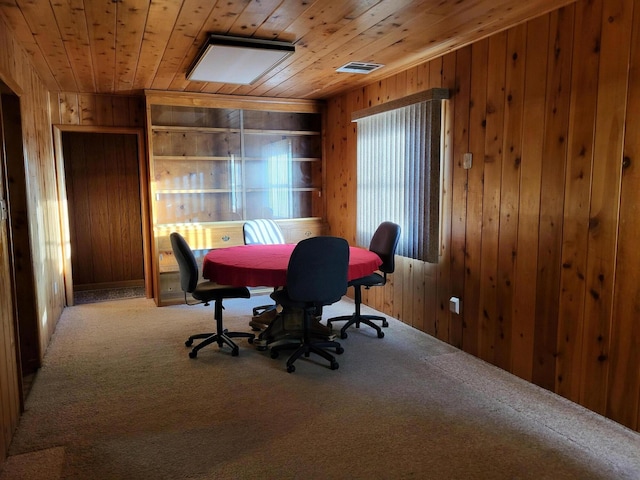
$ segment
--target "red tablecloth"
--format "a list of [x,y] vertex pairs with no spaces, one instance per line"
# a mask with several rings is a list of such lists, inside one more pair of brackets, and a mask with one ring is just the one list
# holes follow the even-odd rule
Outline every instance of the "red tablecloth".
[[[286,276],[289,259],[296,244],[286,244],[282,245],[243,245],[212,250],[206,254],[203,264],[203,274],[204,278],[223,285],[246,286],[284,286],[286,282]],[[348,280],[359,278],[370,274],[377,270],[382,262],[378,255],[368,250],[350,246],[350,255],[348,275]]]

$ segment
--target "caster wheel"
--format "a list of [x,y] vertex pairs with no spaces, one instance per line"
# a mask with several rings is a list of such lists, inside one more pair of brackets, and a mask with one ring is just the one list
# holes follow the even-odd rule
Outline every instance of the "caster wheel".
[[267,349],[267,347],[265,346],[257,346],[256,349],[258,351],[266,351]]
[[327,321],[326,325],[327,327],[327,328],[331,329],[332,327],[332,323]]
[[388,323],[385,319],[382,324],[382,326],[386,328],[387,327],[390,325]]
[[337,347],[336,348],[336,354],[340,354],[344,353],[344,348],[340,346],[339,346]]
[[254,343],[254,339],[253,338],[249,338],[248,341],[249,344],[253,344]]
[[380,331],[379,331],[377,335],[379,339],[380,338],[384,338],[384,332]]
[[191,339],[187,339],[189,340],[185,341],[185,346],[189,347],[190,346],[193,344],[193,340]]
[[344,339],[348,338],[348,334],[345,332],[341,332],[340,334],[340,338],[343,339]]
[[337,370],[339,368],[339,364],[336,362],[332,362],[330,366],[331,370]]
[[273,359],[277,359],[279,355],[280,354],[276,351],[271,350],[270,357]]
[[189,352],[189,357],[193,359],[193,358],[197,358],[197,351],[193,350]]
[[239,349],[237,348],[233,348],[231,352],[231,355],[234,356],[234,357],[239,355]]
[[287,372],[290,373],[296,372],[295,371],[295,366],[293,365],[288,365],[287,368]]

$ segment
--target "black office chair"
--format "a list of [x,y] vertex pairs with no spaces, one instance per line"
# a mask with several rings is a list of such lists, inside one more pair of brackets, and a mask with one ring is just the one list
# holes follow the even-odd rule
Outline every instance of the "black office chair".
[[400,225],[390,222],[382,222],[376,230],[370,242],[369,250],[375,252],[382,259],[382,264],[379,268],[380,273],[375,273],[350,281],[348,285],[354,287],[355,312],[351,315],[336,317],[327,320],[327,326],[331,327],[333,322],[342,321],[347,321],[340,331],[340,338],[345,340],[348,336],[346,331],[353,323],[358,329],[362,323],[376,329],[378,338],[384,338],[384,333],[380,327],[372,321],[382,321],[382,327],[389,327],[385,316],[361,315],[362,287],[369,288],[375,286],[384,286],[387,281],[387,275],[393,273],[395,268],[395,254],[401,231]]
[[[338,368],[338,364],[327,348],[335,348],[336,353],[340,355],[344,351],[338,342],[318,338],[313,335],[312,324],[319,308],[339,301],[346,292],[349,255],[349,245],[345,239],[327,236],[319,236],[300,241],[293,251],[289,261],[285,288],[278,290],[271,294],[272,298],[285,309],[300,309],[303,313],[302,338],[298,344],[293,344],[296,348],[287,361],[287,372],[295,372],[294,362],[301,356],[309,357],[312,352],[330,361],[330,367],[333,371]],[[291,347],[291,343],[271,347],[271,358],[277,358],[280,350]]]
[[[231,356],[237,356],[240,348],[230,339],[238,337],[248,338],[249,343],[253,343],[254,334],[241,332],[230,332],[223,328],[222,312],[223,308],[222,299],[233,298],[250,298],[250,291],[245,287],[222,286],[210,281],[199,282],[199,272],[197,263],[192,251],[183,236],[174,231],[170,236],[172,248],[179,266],[181,287],[185,295],[185,303],[192,305],[203,303],[207,307],[210,302],[214,301],[214,317],[216,321],[216,332],[191,335],[184,344],[188,347],[193,344],[194,339],[204,339],[189,352],[189,358],[196,358],[199,350],[208,345],[215,342],[220,348],[225,344],[231,347]],[[187,295],[189,293],[195,299],[199,301],[198,303],[189,303]]]
[[[255,219],[253,220],[247,220],[243,225],[243,236],[245,245],[285,244],[284,234],[276,222],[270,219]],[[256,331],[265,329],[276,314],[276,304],[255,306],[253,309],[253,317],[249,324],[252,329]]]

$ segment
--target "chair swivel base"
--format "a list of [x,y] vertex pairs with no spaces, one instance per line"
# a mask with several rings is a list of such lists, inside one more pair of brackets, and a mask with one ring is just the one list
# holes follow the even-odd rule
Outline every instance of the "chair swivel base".
[[311,343],[287,343],[276,345],[271,348],[270,356],[274,359],[278,358],[280,350],[296,348],[287,361],[287,372],[291,373],[295,371],[294,362],[303,355],[308,358],[312,352],[329,361],[331,370],[335,370],[340,367],[334,356],[325,349],[328,348],[335,348],[336,354],[341,354],[345,351],[338,342],[332,341],[319,341]]
[[373,323],[374,320],[378,321],[382,321],[382,327],[388,327],[388,323],[385,317],[380,316],[351,314],[351,315],[335,317],[327,320],[327,326],[331,327],[332,322],[341,321],[348,321],[340,330],[340,338],[345,339],[348,337],[347,330],[350,326],[355,324],[356,328],[359,328],[361,323],[373,328],[377,333],[377,338],[384,338],[384,333],[379,325]]
[[232,338],[248,338],[248,342],[252,345],[255,335],[251,333],[237,332],[229,332],[225,329],[222,333],[203,333],[190,336],[185,342],[185,346],[190,347],[195,339],[205,339],[195,346],[193,348],[189,353],[189,358],[196,358],[199,350],[208,345],[216,342],[221,349],[225,344],[231,348],[231,356],[239,356],[239,347],[232,340]]

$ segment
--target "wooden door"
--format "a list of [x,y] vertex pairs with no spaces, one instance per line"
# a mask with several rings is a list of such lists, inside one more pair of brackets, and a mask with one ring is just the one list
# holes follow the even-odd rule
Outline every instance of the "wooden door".
[[108,133],[64,132],[62,138],[69,222],[72,273],[74,290],[81,290],[144,285],[143,249],[137,138],[134,134]]

